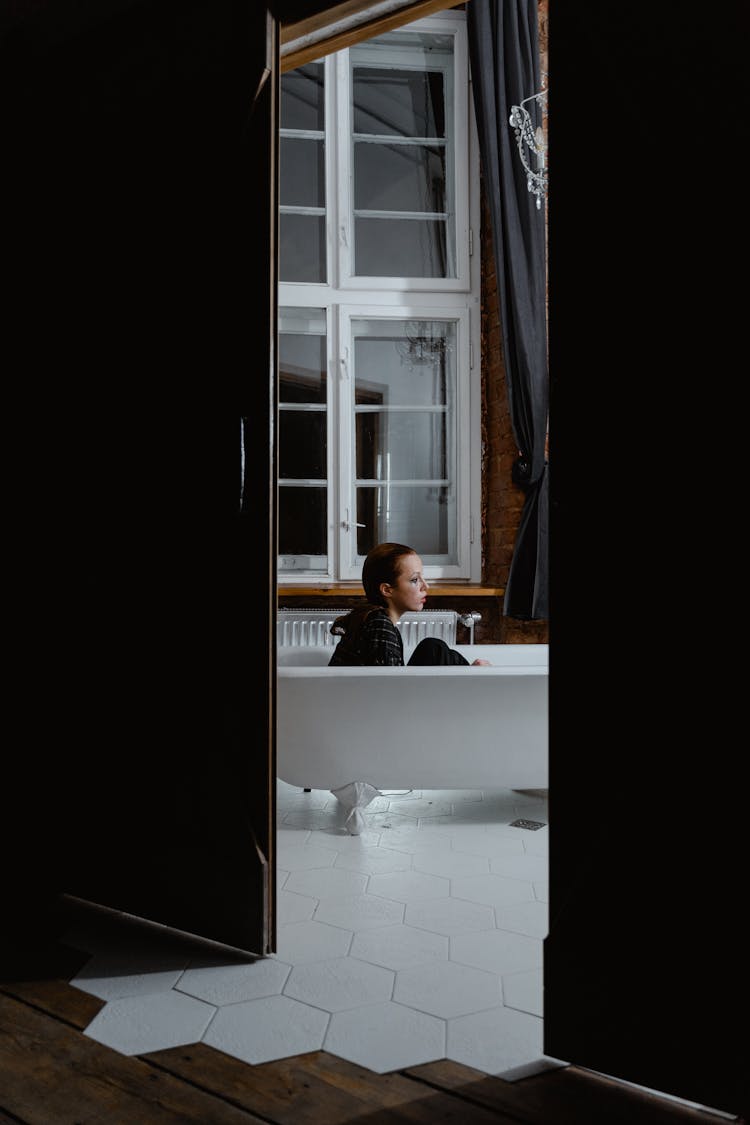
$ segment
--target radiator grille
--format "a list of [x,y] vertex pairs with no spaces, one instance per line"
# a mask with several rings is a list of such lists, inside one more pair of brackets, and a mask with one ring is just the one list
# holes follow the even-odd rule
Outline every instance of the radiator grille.
[[[340,609],[282,609],[277,611],[277,646],[292,646],[334,647],[340,639],[331,635],[330,628],[336,618],[348,612]],[[425,637],[438,637],[452,647],[456,642],[457,612],[440,610],[404,614],[398,624],[406,649],[411,649]]]

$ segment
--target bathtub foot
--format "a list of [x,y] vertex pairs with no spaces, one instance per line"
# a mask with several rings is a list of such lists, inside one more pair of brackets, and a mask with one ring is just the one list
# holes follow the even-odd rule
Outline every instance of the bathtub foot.
[[365,782],[354,782],[331,790],[331,792],[345,808],[349,810],[345,823],[348,832],[353,835],[359,835],[367,826],[366,819],[362,810],[377,796],[381,795],[377,788]]

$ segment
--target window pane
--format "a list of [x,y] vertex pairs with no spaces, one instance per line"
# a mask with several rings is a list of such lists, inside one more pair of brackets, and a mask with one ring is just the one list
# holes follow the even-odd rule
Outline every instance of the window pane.
[[[352,79],[353,83],[354,132],[379,135],[445,137],[445,102],[443,73],[437,72],[354,66]],[[382,51],[388,51],[390,46],[388,37],[382,37],[378,42]]]
[[455,382],[456,327],[454,322],[433,320],[383,321],[358,319],[352,322],[355,351],[355,405],[422,406],[444,406],[452,399]]
[[313,555],[319,558],[318,569],[325,571],[327,563],[327,493],[325,487],[309,487],[279,486],[279,554],[284,555]]
[[357,553],[362,555],[381,539],[414,544],[421,554],[434,556],[442,564],[456,563],[457,528],[456,487],[457,460],[456,438],[457,328],[455,320],[410,320],[353,318],[351,322],[354,360],[355,417],[354,460],[356,471],[357,522],[366,525],[358,530]]
[[371,218],[357,218],[355,222],[355,272],[357,276],[388,277],[443,277],[455,275],[455,267],[447,262],[446,225],[441,221]]
[[323,131],[325,122],[324,107],[324,66],[322,62],[316,62],[298,68],[281,76],[280,87],[280,124],[283,129],[298,129],[310,131]]
[[443,212],[445,207],[445,149],[418,144],[387,145],[373,142],[357,142],[354,149],[356,195],[355,204],[356,209],[426,212]]
[[325,335],[316,335],[284,330],[284,319],[282,315],[282,326],[279,335],[279,403],[325,403],[327,398],[326,363],[326,342]]
[[353,135],[352,140],[354,257],[354,276],[429,278],[456,277],[454,151],[454,62],[452,37],[442,35],[398,33],[382,36],[350,51]]
[[364,555],[379,542],[388,541],[412,544],[426,563],[428,556],[441,556],[451,562],[456,562],[455,544],[450,548],[454,538],[449,531],[455,520],[455,495],[452,489],[445,487],[409,487],[383,485],[378,487],[361,487],[357,489],[357,522],[366,525],[357,529],[357,554]]
[[356,447],[357,463],[356,474],[358,478],[382,480],[391,478],[444,480],[447,472],[446,451],[446,416],[442,413],[417,414],[410,412],[387,413],[369,412],[358,414],[356,420]]
[[280,204],[286,206],[325,207],[325,185],[324,142],[317,139],[282,137],[280,143]]
[[328,490],[327,405],[328,393],[327,332],[326,309],[282,306],[279,311],[278,353],[279,359],[278,472],[279,478],[279,542],[280,572],[305,572],[328,573]]
[[289,410],[282,410],[279,414],[279,476],[286,479],[297,478],[326,479],[326,413],[318,411],[314,412]]
[[325,283],[326,278],[325,216],[307,215],[280,214],[280,279],[285,282]]

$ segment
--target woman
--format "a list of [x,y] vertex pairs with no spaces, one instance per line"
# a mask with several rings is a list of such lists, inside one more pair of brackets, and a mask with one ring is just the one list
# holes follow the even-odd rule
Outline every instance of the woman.
[[[341,636],[328,665],[404,666],[403,641],[397,625],[403,613],[423,610],[428,588],[422,572],[422,561],[412,547],[396,543],[381,543],[370,551],[363,564],[362,578],[367,604],[356,608],[336,620],[331,627],[331,633]],[[423,665],[470,664],[463,656],[439,638],[425,638],[418,644],[409,660],[409,665]],[[489,661],[477,658],[473,665],[489,665]]]

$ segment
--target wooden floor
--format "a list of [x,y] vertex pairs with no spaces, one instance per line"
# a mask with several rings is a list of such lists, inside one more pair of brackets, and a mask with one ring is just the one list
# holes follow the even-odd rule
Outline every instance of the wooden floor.
[[82,1032],[104,1002],[69,985],[66,980],[85,962],[86,956],[57,943],[22,964],[17,963],[0,978],[0,1123],[20,1122],[24,1125],[245,1125],[254,1121],[286,1125],[340,1125],[351,1122],[373,1125],[389,1122],[536,1125],[727,1125],[727,1118],[656,1098],[570,1066],[510,1083],[446,1060],[381,1076],[321,1051],[256,1066],[248,1065],[202,1044],[159,1051],[140,1057],[126,1057],[86,1037]]

